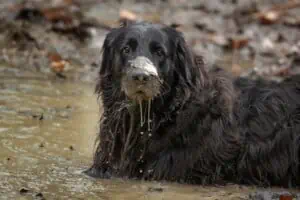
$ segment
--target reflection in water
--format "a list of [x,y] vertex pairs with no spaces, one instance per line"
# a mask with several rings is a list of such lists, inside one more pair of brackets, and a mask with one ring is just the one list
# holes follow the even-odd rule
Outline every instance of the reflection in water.
[[[84,176],[81,172],[91,164],[95,137],[99,115],[96,97],[93,93],[94,86],[81,83],[53,81],[28,73],[19,74],[15,69],[0,66],[0,199],[31,199],[42,194],[46,199],[126,199],[130,200],[143,199],[170,199],[174,200],[181,199],[246,199],[248,194],[253,188],[232,185],[224,187],[206,187],[161,183],[150,183],[119,180],[98,180]],[[23,194],[19,194],[22,188],[30,190],[22,190]]]

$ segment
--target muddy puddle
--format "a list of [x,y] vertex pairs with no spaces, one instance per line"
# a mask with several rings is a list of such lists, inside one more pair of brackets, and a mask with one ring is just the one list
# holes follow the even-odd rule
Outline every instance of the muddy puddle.
[[124,199],[128,200],[149,199],[160,200],[164,199],[181,200],[198,199],[207,200],[248,199],[249,193],[257,190],[257,188],[234,185],[223,187],[209,187],[191,186],[166,183],[130,181],[116,179],[110,180],[93,179],[82,174],[83,170],[91,164],[94,140],[97,129],[97,121],[99,117],[96,97],[93,93],[94,85],[75,82],[64,81],[54,78],[50,79],[36,73],[25,72],[15,68],[8,67],[1,64],[0,69],[0,199]]

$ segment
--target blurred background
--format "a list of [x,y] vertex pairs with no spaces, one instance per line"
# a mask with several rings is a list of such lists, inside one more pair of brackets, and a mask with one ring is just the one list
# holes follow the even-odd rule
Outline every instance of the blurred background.
[[120,22],[124,20],[138,21],[145,20],[157,23],[163,23],[174,27],[183,32],[187,41],[195,53],[203,56],[208,66],[217,64],[231,71],[236,75],[244,75],[276,77],[299,73],[300,23],[299,13],[300,9],[300,1],[292,0],[150,0],[121,0],[117,1],[93,0],[29,0],[25,1],[11,0],[1,0],[0,7],[1,11],[0,40],[1,55],[0,60],[15,66],[38,71],[46,74],[57,73],[62,77],[74,77],[87,81],[93,81],[94,70],[98,67],[100,59],[100,49],[106,34],[111,28],[119,26]]
[[97,103],[97,98],[94,94],[94,87],[101,60],[101,49],[105,36],[112,28],[117,27],[125,20],[134,21],[143,20],[170,25],[183,33],[194,54],[203,56],[207,68],[217,65],[231,72],[235,76],[242,76],[278,80],[300,72],[300,0],[294,0],[121,0],[117,1],[101,0],[0,0],[0,173],[0,199],[157,199],[208,199],[279,199],[278,193],[288,193],[296,196],[297,191],[275,188],[267,189],[234,185],[210,187],[186,186],[167,183],[150,183],[116,180],[93,180],[80,173],[91,165],[95,138],[98,129],[97,125],[101,108]]

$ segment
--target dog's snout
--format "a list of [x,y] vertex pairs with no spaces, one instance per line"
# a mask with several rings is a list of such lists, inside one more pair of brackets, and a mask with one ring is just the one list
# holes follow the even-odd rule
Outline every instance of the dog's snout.
[[137,72],[133,72],[131,75],[132,80],[146,82],[144,81],[149,81],[151,77],[152,76],[148,73],[139,71]]
[[136,81],[142,81],[144,82],[152,80],[154,77],[158,77],[158,73],[156,68],[152,62],[147,58],[142,56],[140,56],[130,61],[130,66],[128,70],[128,74],[130,79]]
[[139,100],[143,99],[148,100],[159,94],[161,81],[160,82],[158,71],[156,66],[146,57],[142,56],[139,56],[131,60],[127,64],[124,71],[122,79],[122,88],[127,96],[132,99]]

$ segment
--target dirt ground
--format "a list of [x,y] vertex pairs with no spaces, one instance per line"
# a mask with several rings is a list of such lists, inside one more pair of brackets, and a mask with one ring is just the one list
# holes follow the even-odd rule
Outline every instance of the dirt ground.
[[48,1],[36,0],[19,1],[15,0],[2,0],[0,4],[1,15],[0,38],[0,61],[4,62],[16,67],[57,76],[63,78],[77,79],[90,82],[94,80],[101,58],[100,50],[106,33],[112,28],[118,26],[122,20],[144,20],[166,24],[175,27],[183,32],[188,43],[195,53],[204,57],[208,67],[216,64],[231,71],[236,75],[272,78],[279,78],[300,72],[300,19],[298,14],[300,10],[299,1],[275,0],[253,1],[243,0],[212,0],[208,1],[188,0],[153,0],[149,1],[133,0],[114,1],[94,0],[81,1],[77,0],[52,0]]

